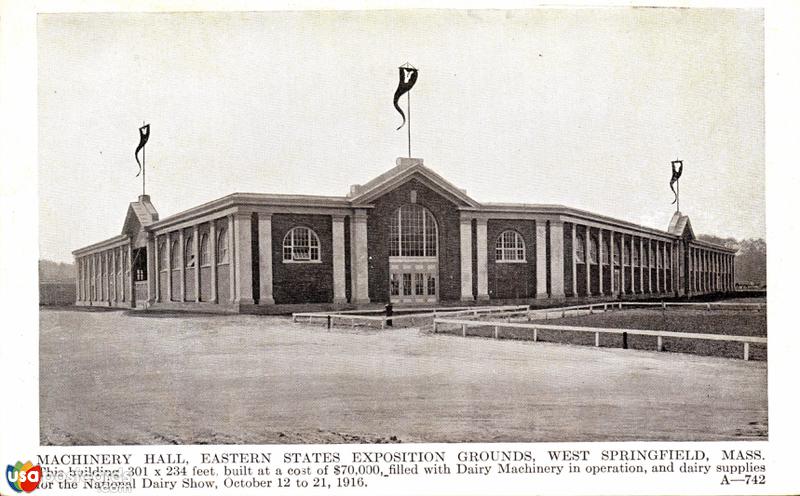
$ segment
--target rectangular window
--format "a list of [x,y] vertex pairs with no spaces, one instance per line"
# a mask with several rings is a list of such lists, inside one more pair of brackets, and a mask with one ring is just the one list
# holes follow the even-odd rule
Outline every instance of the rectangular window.
[[414,283],[415,287],[414,292],[415,295],[424,295],[425,286],[424,281],[424,274],[418,273],[414,273]]
[[400,283],[399,278],[397,273],[392,273],[390,277],[390,290],[392,296],[398,296],[400,293]]
[[432,275],[430,275],[427,281],[427,285],[428,295],[436,295],[436,276]]
[[412,294],[411,275],[410,273],[404,273],[403,275],[402,273],[403,281],[403,295],[405,296],[409,296]]
[[607,265],[608,265],[609,262],[608,245],[605,239],[600,247],[601,251],[601,256],[602,264]]

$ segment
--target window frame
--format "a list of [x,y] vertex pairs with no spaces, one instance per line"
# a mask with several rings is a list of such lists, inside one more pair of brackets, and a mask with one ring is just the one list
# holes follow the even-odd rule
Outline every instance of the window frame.
[[173,240],[170,240],[170,261],[169,259],[170,266],[170,270],[179,270],[181,267],[181,261],[178,257],[181,253],[180,244],[177,238]]
[[158,242],[158,252],[159,272],[166,272],[170,270],[169,259],[167,248],[167,242],[170,240],[163,239]]
[[[227,227],[221,227],[217,233],[215,256],[214,262],[218,265],[226,265],[230,263],[229,242],[228,236],[229,234]],[[224,245],[219,243],[224,240]]]
[[[289,229],[283,238],[282,247],[282,259],[283,263],[292,264],[318,264],[322,263],[322,252],[321,243],[317,234],[312,228],[305,225],[298,225]],[[307,230],[309,244],[304,248],[308,248],[309,258],[295,258],[295,247],[303,247],[295,243],[295,233],[301,230]],[[291,258],[286,258],[288,247]],[[314,249],[316,249],[316,259],[314,256]],[[291,241],[287,246],[287,239]]]
[[[527,250],[525,240],[521,233],[514,229],[507,229],[500,232],[495,241],[495,263],[527,263]],[[514,242],[512,246],[506,246],[503,236],[511,232],[514,236]],[[508,258],[508,253],[513,253],[515,258]],[[517,258],[521,250],[521,258]],[[499,258],[498,254],[502,255]]]
[[200,234],[199,246],[200,254],[198,262],[200,263],[200,267],[210,267],[211,263],[210,262],[209,238],[209,234],[204,232]]
[[586,260],[585,239],[584,234],[576,232],[574,237],[575,241],[575,244],[573,252],[574,254],[576,264],[585,264]]
[[[409,259],[413,260],[428,259],[436,259],[439,253],[438,238],[438,221],[429,209],[416,203],[409,203],[400,206],[393,213],[389,223],[389,257],[395,259]],[[419,233],[404,232],[405,223],[403,214],[404,209],[418,209],[422,212],[421,221],[421,229]],[[421,243],[422,255],[414,255],[408,254],[409,246],[412,242]],[[418,237],[418,240],[404,241],[406,236]],[[411,217],[405,218],[407,222]]]
[[197,263],[197,253],[195,253],[194,244],[193,234],[188,234],[184,239],[184,245],[183,262],[184,268],[189,269],[194,269]]
[[599,265],[600,261],[600,246],[598,236],[590,235],[589,251],[588,256],[588,260],[590,265]]

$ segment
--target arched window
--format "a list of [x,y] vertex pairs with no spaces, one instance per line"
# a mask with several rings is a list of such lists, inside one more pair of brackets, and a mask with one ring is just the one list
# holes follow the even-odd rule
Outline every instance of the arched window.
[[221,228],[217,236],[217,264],[223,264],[228,263],[228,234],[226,228]]
[[585,263],[585,239],[582,233],[575,236],[575,242],[576,244],[575,249],[576,263]]
[[390,221],[390,256],[415,257],[432,257],[437,255],[437,247],[438,231],[436,221],[432,214],[422,206],[415,204],[408,204],[399,208],[392,217]]
[[524,262],[526,258],[524,239],[518,232],[512,230],[508,230],[501,233],[496,242],[496,262]]
[[194,268],[195,264],[195,253],[193,240],[193,236],[189,235],[185,240],[184,263],[186,268]]
[[170,266],[173,269],[177,269],[180,267],[179,262],[180,249],[179,244],[177,240],[173,240],[171,243]]
[[165,271],[169,269],[168,261],[169,262],[167,250],[167,246],[165,241],[161,241],[158,246],[159,254],[159,263],[161,271]]
[[598,240],[596,236],[592,236],[590,239],[590,246],[589,259],[591,264],[598,264]]
[[299,226],[291,229],[285,236],[283,242],[283,260],[295,262],[313,262],[320,261],[320,243],[317,234],[312,230],[306,227]]
[[200,262],[201,266],[208,266],[210,262],[209,257],[209,249],[208,234],[201,234],[200,243]]

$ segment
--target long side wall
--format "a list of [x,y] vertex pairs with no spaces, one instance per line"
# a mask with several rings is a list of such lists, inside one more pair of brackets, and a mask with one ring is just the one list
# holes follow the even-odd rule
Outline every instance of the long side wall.
[[[389,216],[412,198],[430,210],[438,221],[439,241],[440,302],[525,299],[605,298],[702,294],[730,291],[734,288],[734,254],[698,242],[619,228],[555,216],[460,211],[422,184],[412,180],[381,198],[372,208],[338,209],[290,209],[234,207],[168,227],[155,227],[147,233],[147,281],[132,282],[132,242],[128,239],[112,239],[93,250],[85,249],[76,251],[76,305],[130,308],[135,306],[206,311],[248,311],[255,306],[313,303],[335,305],[388,301],[388,232]],[[299,226],[311,228],[319,239],[320,260],[302,263],[283,261],[283,240],[289,230]],[[506,231],[518,232],[524,244],[524,258],[512,262],[496,260],[498,238]]]
[[88,253],[75,256],[76,280],[76,305],[87,306],[129,308],[134,304],[134,288],[131,278],[131,250],[129,241],[125,241],[112,246]]

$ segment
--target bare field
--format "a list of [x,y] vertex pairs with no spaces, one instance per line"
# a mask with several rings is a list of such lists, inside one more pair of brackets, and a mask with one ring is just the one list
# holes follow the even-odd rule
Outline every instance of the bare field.
[[366,330],[354,331],[306,326],[281,317],[168,315],[43,309],[40,314],[40,442],[47,445],[143,444],[236,444],[386,442],[441,442],[764,439],[767,435],[767,363],[688,355],[505,340],[472,339],[423,333],[415,329]]

